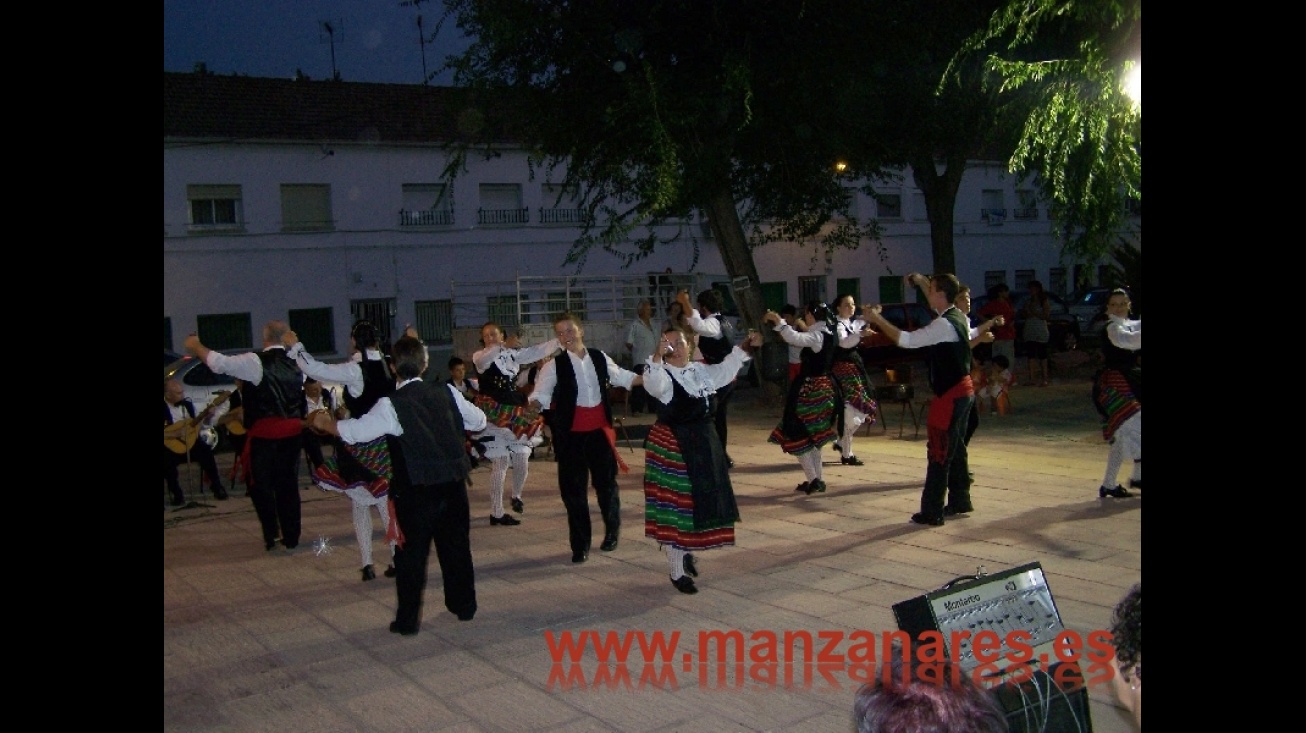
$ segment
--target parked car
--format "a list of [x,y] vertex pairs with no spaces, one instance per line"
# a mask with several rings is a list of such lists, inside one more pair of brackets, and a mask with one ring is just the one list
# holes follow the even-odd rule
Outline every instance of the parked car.
[[[867,368],[891,366],[911,362],[924,361],[925,355],[921,349],[903,349],[877,331],[869,330],[864,334],[858,350]],[[924,303],[890,303],[882,305],[882,316],[901,330],[914,331],[930,323],[937,315]]]
[[202,410],[222,392],[228,392],[236,389],[235,381],[232,377],[215,373],[196,357],[178,354],[164,350],[164,380],[172,378],[181,379],[187,399],[191,401],[197,411]]
[[[1051,316],[1049,320],[1049,351],[1064,351],[1077,348],[1082,332],[1079,318],[1061,297],[1052,293],[1047,293],[1050,303]],[[1024,319],[1020,314],[1030,294],[1026,291],[1011,291],[1010,297],[1017,315],[1015,324],[1017,336],[1016,353],[1023,356],[1024,348],[1022,338],[1024,326]],[[971,315],[972,323],[977,323],[977,314],[990,299],[987,295],[973,298]]]
[[1107,319],[1105,310],[1112,288],[1102,287],[1095,287],[1080,292],[1071,298],[1070,311],[1076,315],[1083,326],[1085,334],[1095,338],[1099,337]]

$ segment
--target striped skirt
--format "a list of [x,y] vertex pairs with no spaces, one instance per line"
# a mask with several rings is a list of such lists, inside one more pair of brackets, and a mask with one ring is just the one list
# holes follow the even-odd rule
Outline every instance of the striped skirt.
[[510,430],[516,438],[531,438],[544,426],[544,420],[542,415],[538,415],[532,419],[526,415],[525,406],[517,405],[503,404],[485,394],[477,394],[472,402],[485,413],[489,423]]
[[[863,373],[855,364],[844,361],[836,361],[832,368],[832,374],[838,384],[843,396],[844,404],[850,406],[868,416],[874,416],[876,404]],[[869,421],[873,423],[873,417]]]
[[340,442],[336,442],[336,451],[325,459],[322,465],[316,468],[313,473],[314,481],[323,489],[345,492],[352,488],[365,488],[375,497],[385,497],[394,474],[386,436],[382,436],[374,440],[351,445]]
[[1124,373],[1116,369],[1102,369],[1097,378],[1094,394],[1099,412],[1105,416],[1103,420],[1103,436],[1108,442],[1112,439],[1117,429],[1128,419],[1141,410],[1141,403],[1134,393],[1133,389]]
[[734,522],[713,529],[694,530],[694,500],[686,465],[677,440],[670,427],[660,422],[653,425],[645,441],[645,535],[659,542],[685,551],[696,551],[735,545]]
[[797,388],[797,395],[791,393],[784,417],[768,438],[768,442],[780,445],[785,454],[801,455],[813,450],[817,450],[837,440],[836,424],[836,387],[831,377],[824,375],[805,379]]

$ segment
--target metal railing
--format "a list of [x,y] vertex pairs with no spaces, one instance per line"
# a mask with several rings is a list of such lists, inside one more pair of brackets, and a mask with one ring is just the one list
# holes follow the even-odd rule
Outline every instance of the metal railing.
[[490,225],[523,224],[529,223],[529,208],[489,209],[479,208],[477,212],[477,221],[479,225]]
[[454,224],[454,215],[452,210],[400,210],[400,226],[429,226],[450,225]]
[[577,208],[570,209],[562,208],[547,208],[541,207],[539,210],[539,223],[544,224],[567,224],[578,225],[585,222],[585,210]]

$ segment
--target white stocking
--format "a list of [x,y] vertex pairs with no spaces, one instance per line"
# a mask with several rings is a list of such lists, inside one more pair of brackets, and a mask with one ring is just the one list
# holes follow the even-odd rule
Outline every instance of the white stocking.
[[491,459],[491,484],[490,488],[491,514],[495,518],[502,517],[504,513],[503,502],[503,492],[509,461],[507,456],[501,456]]
[[665,546],[670,568],[672,580],[676,580],[684,576],[684,558],[687,552],[676,548],[670,545]]
[[358,502],[352,502],[353,521],[357,542],[364,567],[371,565],[373,561],[372,546],[372,538],[373,530],[369,508],[366,504]]
[[822,458],[819,450],[812,450],[803,454],[798,457],[800,465],[808,482],[822,478]]
[[530,451],[525,452],[511,452],[513,475],[513,479],[512,498],[521,499],[524,487],[529,471],[529,465]]

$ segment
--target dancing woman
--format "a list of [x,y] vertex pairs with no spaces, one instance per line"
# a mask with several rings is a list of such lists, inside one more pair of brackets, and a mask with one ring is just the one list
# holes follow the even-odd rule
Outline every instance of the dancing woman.
[[643,386],[654,402],[657,418],[645,442],[645,534],[666,549],[673,584],[681,593],[692,594],[698,592],[692,577],[699,575],[691,552],[734,545],[734,523],[740,518],[728,471],[728,461],[713,422],[714,394],[721,386],[730,383],[762,338],[754,332],[741,350],[737,345],[718,363],[712,365],[691,361],[685,332],[673,328],[665,331],[645,371]]
[[835,340],[834,357],[831,372],[840,390],[844,406],[839,438],[836,444],[841,452],[841,465],[861,466],[865,463],[855,456],[852,449],[853,436],[862,425],[869,421],[873,424],[876,404],[873,398],[868,375],[857,347],[860,343],[864,332],[868,327],[863,318],[853,319],[856,306],[852,295],[842,295],[836,301]]
[[517,335],[505,339],[502,329],[496,323],[488,322],[481,329],[482,349],[473,354],[472,360],[479,374],[479,391],[472,402],[486,414],[489,424],[478,438],[485,448],[485,457],[491,462],[491,525],[518,526],[521,521],[504,512],[503,493],[508,467],[511,462],[514,477],[511,502],[514,513],[524,513],[523,490],[529,470],[532,441],[545,423],[541,415],[527,416],[525,409],[526,397],[517,387],[517,379],[522,367],[546,358],[560,348],[556,338],[530,348],[521,348]]
[[831,372],[836,344],[831,328],[832,316],[827,305],[813,303],[808,306],[804,315],[805,332],[798,332],[784,322],[779,314],[768,310],[762,322],[769,323],[786,343],[803,347],[801,372],[790,386],[781,422],[771,433],[767,441],[780,445],[784,452],[797,457],[806,479],[795,489],[809,494],[825,491],[820,450],[837,439],[837,417],[843,409],[843,402]]

